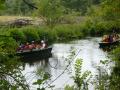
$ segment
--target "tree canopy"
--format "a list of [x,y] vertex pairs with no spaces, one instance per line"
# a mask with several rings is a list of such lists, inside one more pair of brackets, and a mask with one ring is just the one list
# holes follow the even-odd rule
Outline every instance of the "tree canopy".
[[61,4],[61,0],[40,0],[36,1],[36,4],[38,8],[36,12],[38,16],[42,17],[43,19],[46,23],[48,25],[51,27],[53,27],[55,23],[56,24],[59,20],[59,19],[62,15],[64,11],[63,5],[62,7]]

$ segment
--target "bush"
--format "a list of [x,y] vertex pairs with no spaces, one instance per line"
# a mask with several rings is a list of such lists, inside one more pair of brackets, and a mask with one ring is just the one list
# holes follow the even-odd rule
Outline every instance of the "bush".
[[47,27],[39,27],[38,31],[39,37],[41,40],[43,39],[49,43],[52,43],[56,41],[57,39],[56,32],[53,30],[51,30]]
[[23,32],[20,30],[16,28],[12,28],[14,29],[10,29],[9,33],[10,31],[10,36],[11,36],[17,41],[22,42],[26,41],[26,38]]
[[118,33],[120,32],[119,28],[120,30],[120,23],[119,22],[111,21],[101,21],[97,22],[88,20],[88,21],[85,22],[82,28],[85,32],[82,32],[91,36],[103,36],[101,35],[112,33],[114,31]]
[[26,28],[22,28],[19,30],[23,31],[24,35],[26,36],[26,40],[29,42],[39,40],[39,37],[37,29],[33,27],[24,27]]
[[100,21],[95,23],[95,21],[87,20],[86,22],[78,24],[63,24],[57,25],[52,29],[46,26],[40,26],[42,27],[36,26],[29,26],[18,28],[3,28],[3,29],[1,28],[0,30],[6,32],[8,31],[13,38],[21,42],[25,42],[29,41],[30,42],[34,40],[35,41],[44,39],[50,43],[52,43],[56,41],[68,41],[76,39],[80,39],[87,36],[102,36],[102,35],[111,33],[115,30],[116,32],[120,32],[120,24],[119,22],[111,21]]
[[65,40],[70,40],[82,38],[83,36],[83,35],[80,30],[79,25],[59,25],[55,27],[54,30],[56,31],[58,40],[62,40],[60,41],[64,40],[67,41]]

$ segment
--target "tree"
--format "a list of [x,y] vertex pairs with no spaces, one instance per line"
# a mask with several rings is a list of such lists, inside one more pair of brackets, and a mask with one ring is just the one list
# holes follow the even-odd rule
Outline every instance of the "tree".
[[5,3],[4,5],[5,1],[6,0],[0,0],[0,16],[5,8]]
[[90,7],[92,3],[92,0],[62,0],[64,6],[68,9],[69,8],[71,10],[78,11],[76,12],[81,12],[82,15],[85,15],[86,12],[88,7]]
[[92,0],[93,4],[96,4],[94,5],[99,4],[100,4],[101,0]]
[[21,89],[24,90],[29,90],[29,89],[28,85],[27,85],[24,77],[21,72],[22,71],[22,67],[19,66],[23,65],[18,61],[18,59],[15,55],[16,45],[17,47],[17,45],[15,41],[12,37],[4,36],[0,36],[0,89],[3,90],[10,90],[8,89],[13,90]]
[[46,24],[52,28],[53,27],[55,27],[53,26],[59,22],[59,18],[62,16],[64,9],[61,4],[61,0],[39,0],[35,2],[37,3],[36,4],[38,8],[36,12],[37,15],[41,17],[42,17]]
[[[34,9],[26,4],[23,0],[1,0],[0,3],[0,7],[1,9],[5,8],[4,13],[11,14],[17,14],[20,15],[18,14],[25,15],[30,15],[31,13]],[[32,3],[33,1],[32,0],[27,0],[27,2],[34,4]]]
[[0,0],[0,9],[3,8],[5,0]]
[[95,6],[91,7],[90,11],[91,9],[91,17],[92,15],[94,19],[94,17],[99,17],[104,20],[109,21],[119,21],[120,19],[120,4],[119,0],[105,0],[101,1],[101,2],[100,6]]
[[106,20],[120,20],[120,1],[118,0],[104,0],[101,5],[102,5],[102,11],[103,13],[102,17]]

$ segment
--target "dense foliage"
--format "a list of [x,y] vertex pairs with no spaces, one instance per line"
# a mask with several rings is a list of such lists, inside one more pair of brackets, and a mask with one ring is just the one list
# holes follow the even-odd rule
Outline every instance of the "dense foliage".
[[[2,14],[15,15],[30,15],[34,9],[25,4],[26,3],[22,0],[17,1],[19,0],[3,0],[5,1],[2,0],[2,1],[4,4],[5,9],[2,13]],[[31,3],[33,2],[30,0],[26,0]],[[3,6],[1,3],[2,7],[3,7]]]
[[61,0],[37,0],[36,3],[37,1],[37,6],[38,8],[36,12],[38,16],[43,17],[43,19],[46,23],[48,26],[52,27],[57,23],[58,23],[60,17],[61,17],[64,10],[63,6],[61,6]]
[[19,67],[23,65],[21,64],[16,56],[14,56],[15,54],[15,52],[17,45],[14,39],[11,37],[3,36],[5,37],[1,36],[0,37],[0,89],[3,90],[10,90],[8,89],[14,90],[18,89],[27,90],[29,89],[24,77],[21,72],[24,69],[21,67]]
[[[90,19],[89,20],[91,24],[91,27],[95,27],[96,30],[99,30],[101,27],[101,30],[106,31],[110,30],[110,29],[117,32],[120,31],[119,28],[120,30],[120,10],[119,12],[120,8],[120,4],[119,0],[105,0],[101,2],[100,5],[101,6],[92,6],[88,11],[88,16],[90,16]],[[97,25],[99,26],[96,26]]]
[[[5,32],[9,33],[10,36],[14,38],[17,42],[22,43],[34,41],[38,41],[45,40],[49,42],[47,43],[52,43],[58,41],[67,41],[75,39],[79,39],[85,36],[84,35],[84,34],[80,28],[80,25],[57,25],[57,27],[56,25],[52,31],[49,27],[44,26],[42,27],[31,26],[19,28],[1,28],[0,30],[4,30],[2,29],[6,30]],[[76,28],[73,27],[77,26],[76,27]]]
[[115,67],[114,65],[113,70],[111,76],[111,80],[110,87],[114,90],[118,90],[120,88],[120,84],[117,82],[120,82],[120,46],[118,47],[111,52],[111,56],[114,62],[115,62]]
[[[98,72],[98,76],[97,74],[96,77],[94,81],[93,80],[95,87],[95,89],[100,90],[106,90],[104,89],[113,90],[119,90],[120,86],[119,81],[120,83],[120,46],[119,46],[114,49],[109,53],[109,58],[110,56],[111,60],[107,60],[101,61],[101,64],[103,64],[103,66],[98,66],[97,68]],[[112,63],[112,68],[111,66]]]
[[[93,4],[95,5],[100,3],[100,0],[18,0],[20,1],[16,0],[1,0],[2,3],[5,3],[6,9],[5,13],[10,14],[14,14],[12,15],[16,14],[27,15],[33,14],[32,13],[37,7],[38,9],[39,10],[45,8],[48,10],[48,9],[50,10],[54,10],[58,12],[60,8],[57,7],[61,6],[65,7],[65,13],[68,13],[72,11],[76,11],[81,13],[83,15],[86,13],[88,8]],[[46,10],[45,10],[41,12],[46,12]]]
[[66,8],[66,13],[68,13],[72,11],[76,11],[80,13],[79,14],[83,15],[87,12],[87,8],[91,6],[92,4],[92,0],[62,0],[63,4]]

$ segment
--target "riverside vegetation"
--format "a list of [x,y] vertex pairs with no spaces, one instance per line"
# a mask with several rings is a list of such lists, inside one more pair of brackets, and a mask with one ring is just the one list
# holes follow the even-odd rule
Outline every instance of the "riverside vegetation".
[[93,25],[94,24],[90,23],[84,22],[86,23],[78,24],[69,24],[57,25],[52,29],[48,28],[50,27],[44,26],[29,26],[18,28],[16,27],[12,28],[8,27],[4,27],[0,28],[0,32],[6,32],[5,36],[6,35],[9,35],[15,39],[16,39],[21,42],[25,42],[29,41],[29,42],[34,40],[34,41],[36,40],[47,39],[48,42],[49,40],[49,43],[61,41],[68,41],[72,40],[79,39],[89,36],[103,36],[101,35],[112,33],[114,29],[117,32],[119,32],[119,29],[116,29],[115,26],[117,24],[113,24],[113,22],[99,22]]
[[[0,29],[0,35],[1,33],[0,40],[0,89],[3,90],[9,90],[7,89],[15,90],[20,89],[25,90],[29,90],[29,86],[26,82],[24,77],[21,72],[23,70],[21,62],[18,62],[19,57],[14,56],[16,47],[17,47],[19,43],[29,42],[34,40],[38,40],[45,39],[50,43],[61,41],[68,41],[76,39],[80,39],[85,37],[88,36],[102,36],[102,35],[111,33],[114,31],[118,33],[120,32],[120,4],[119,0],[69,0],[71,1],[65,0],[13,0],[0,0],[0,15],[11,15],[32,16],[40,16],[43,20],[45,24],[46,25],[40,26],[25,26],[20,28],[16,27],[8,27],[10,26],[5,27],[1,26]],[[115,64],[115,66],[111,68],[111,73],[109,76],[107,72],[101,73],[100,74],[96,79],[97,84],[95,90],[119,90],[120,86],[119,82],[120,82],[120,51],[120,46],[117,46],[110,54],[110,56],[112,60]],[[82,79],[80,69],[82,63],[80,62],[82,61],[77,60],[75,66],[76,75],[74,76],[74,80],[77,87],[71,86],[67,86],[66,85],[65,90],[73,90],[77,88],[79,90],[86,90],[89,88],[82,88],[83,83],[84,79],[90,74],[84,74]],[[44,73],[42,79],[38,79],[34,84],[38,84],[40,87],[49,77],[49,75]],[[82,17],[80,16],[84,16],[86,19],[82,22],[78,20],[75,20],[74,16],[75,17]],[[60,23],[61,19],[66,22],[64,23]],[[46,88],[38,88],[38,90],[43,90]],[[101,62],[104,63],[106,62]],[[98,71],[100,70],[99,68]]]

